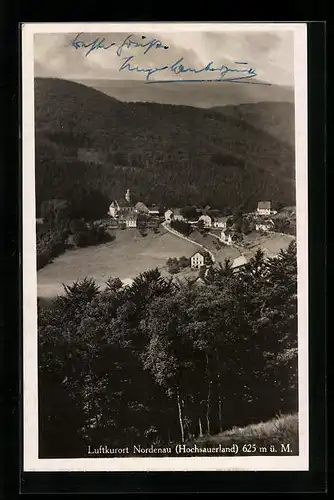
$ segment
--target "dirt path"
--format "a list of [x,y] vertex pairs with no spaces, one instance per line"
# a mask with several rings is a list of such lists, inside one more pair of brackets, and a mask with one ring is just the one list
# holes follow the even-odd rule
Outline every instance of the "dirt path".
[[173,229],[169,226],[167,222],[164,222],[162,225],[164,228],[172,234],[189,242],[200,247],[210,254],[211,257],[213,262],[217,261],[216,260],[215,255],[203,245],[199,243],[194,241],[178,232]]

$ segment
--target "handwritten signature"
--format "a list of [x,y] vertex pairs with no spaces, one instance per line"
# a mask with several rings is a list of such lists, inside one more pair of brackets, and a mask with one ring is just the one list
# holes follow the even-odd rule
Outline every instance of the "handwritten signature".
[[[118,56],[121,56],[124,48],[138,47],[145,48],[143,54],[145,55],[153,48],[160,49],[158,48],[168,49],[169,47],[165,45],[158,39],[147,40],[146,36],[141,36],[142,41],[141,42],[131,39],[135,35],[129,34],[118,47],[116,52]],[[98,37],[93,41],[87,43],[78,38],[83,34],[79,32],[72,41],[70,45],[76,49],[89,48],[85,55],[86,57],[93,51],[99,49],[103,49],[107,50],[113,46],[116,46],[116,43],[110,43],[109,45],[105,45],[105,38]]]
[[[145,78],[148,83],[153,83],[188,82],[207,82],[211,81],[232,82],[241,82],[245,83],[256,76],[257,74],[256,70],[252,68],[230,68],[224,64],[215,66],[212,60],[203,67],[199,69],[184,65],[184,58],[182,57],[172,64],[153,68],[141,68],[137,65],[133,64],[134,60],[134,56],[130,56],[125,58],[118,71],[126,71],[142,73],[147,73]],[[219,73],[218,77],[211,79],[194,79],[196,78],[187,79],[150,80],[150,78],[154,73],[166,71],[167,69],[176,75],[182,75],[186,73],[198,74]],[[236,65],[246,66],[247,62],[235,62]]]
[[[162,83],[211,82],[251,83],[261,85],[270,85],[272,84],[256,81],[249,81],[258,76],[256,70],[248,66],[248,62],[234,61],[236,67],[231,68],[224,64],[217,64],[211,61],[201,68],[195,68],[185,64],[184,57],[180,57],[177,61],[157,67],[144,68],[136,64],[135,57],[133,55],[123,58],[119,68],[119,72],[132,72],[145,74],[145,79],[146,83]],[[134,34],[129,34],[117,47],[116,52],[117,56],[121,57],[124,49],[140,48],[145,50],[141,53],[145,55],[154,48],[167,50],[169,47],[160,40],[155,38],[149,39],[142,35],[140,41],[134,39]],[[85,58],[92,52],[100,49],[107,50],[116,46],[115,42],[106,45],[105,38],[98,37],[94,40],[87,43],[80,39],[82,33],[78,33],[72,41],[70,45],[76,49],[88,49],[85,54]],[[151,76],[156,73],[161,73],[167,71],[173,73],[173,77],[162,80],[150,80]],[[175,78],[175,76],[183,76],[186,74],[207,76],[211,75],[216,78]]]

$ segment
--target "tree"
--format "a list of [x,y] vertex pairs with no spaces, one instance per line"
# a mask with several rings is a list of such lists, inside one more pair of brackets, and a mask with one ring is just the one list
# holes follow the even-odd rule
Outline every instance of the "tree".
[[199,220],[197,224],[197,228],[199,231],[199,232],[203,234],[204,233],[205,225],[204,221],[203,220]]
[[181,215],[187,220],[197,220],[199,216],[196,206],[188,206],[181,209]]
[[250,233],[251,231],[251,225],[249,221],[245,216],[242,220],[241,228],[241,232],[246,235]]
[[148,335],[149,341],[142,357],[145,369],[149,370],[152,374],[157,384],[164,388],[167,397],[175,402],[179,422],[181,442],[185,441],[186,426],[187,428],[185,411],[186,405],[186,387],[187,371],[192,363],[191,356],[191,346],[188,345],[187,337],[183,333],[187,323],[186,318],[187,314],[185,305],[190,297],[179,292],[168,297],[158,298],[151,303],[147,316],[141,323],[141,328]]
[[71,214],[71,209],[70,204],[67,200],[63,199],[54,199],[43,202],[41,206],[41,216],[48,222],[52,224],[56,224],[69,219]]
[[232,228],[234,222],[233,217],[228,217],[226,221],[226,224],[227,228]]
[[190,266],[190,259],[184,256],[183,256],[179,258],[179,264],[180,268],[185,268]]
[[206,271],[206,266],[204,265],[200,267],[198,276],[200,277],[198,278],[204,279]]
[[109,278],[106,283],[107,287],[108,290],[112,291],[116,291],[120,290],[123,286],[123,285],[122,281],[118,278]]
[[171,274],[176,274],[180,272],[180,266],[179,262],[177,258],[169,258],[166,263],[168,271]]
[[192,228],[190,224],[184,221],[177,220],[173,220],[170,222],[170,226],[175,230],[186,236],[188,236],[191,234],[192,230]]
[[[38,303],[39,340],[40,422],[40,440],[42,453],[47,457],[83,456],[88,444],[105,443],[111,447],[119,447],[185,441],[199,435],[220,432],[225,429],[271,418],[280,412],[292,412],[298,410],[297,273],[296,244],[292,244],[273,259],[266,259],[260,250],[238,273],[233,272],[230,261],[212,266],[204,277],[204,286],[197,286],[194,280],[177,280],[163,278],[157,268],[138,275],[131,286],[122,286],[118,277],[108,280],[106,290],[100,290],[95,281],[87,278],[64,287],[64,293],[46,307]],[[68,421],[67,443],[62,444],[61,436]]]

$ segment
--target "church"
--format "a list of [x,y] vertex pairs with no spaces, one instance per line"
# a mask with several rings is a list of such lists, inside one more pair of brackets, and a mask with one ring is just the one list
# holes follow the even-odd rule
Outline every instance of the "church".
[[109,207],[108,214],[113,217],[116,218],[120,215],[125,215],[131,212],[133,212],[134,209],[131,203],[131,196],[130,191],[128,188],[125,195],[125,199],[119,202],[116,200],[112,201]]

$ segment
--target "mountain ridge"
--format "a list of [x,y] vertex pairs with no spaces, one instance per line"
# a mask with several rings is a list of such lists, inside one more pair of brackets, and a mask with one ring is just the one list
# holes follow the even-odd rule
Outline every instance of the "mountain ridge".
[[258,199],[269,199],[288,205],[294,205],[294,152],[291,146],[241,120],[224,114],[216,110],[155,103],[124,103],[84,84],[58,79],[35,78],[36,174],[37,208],[44,200],[56,197],[70,198],[81,188],[98,190],[108,199],[123,197],[127,187],[146,202],[156,202],[165,205],[206,204],[220,208],[235,209],[242,206],[253,210]]
[[170,83],[160,83],[148,84],[144,81],[138,80],[118,80],[96,79],[77,79],[72,81],[80,83],[100,91],[121,101],[128,102],[159,102],[163,104],[181,104],[208,109],[219,106],[234,105],[242,103],[267,102],[289,102],[293,104],[294,100],[294,91],[292,87],[280,86],[274,84],[270,86],[214,82]]

